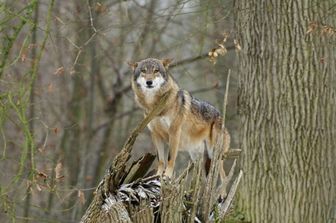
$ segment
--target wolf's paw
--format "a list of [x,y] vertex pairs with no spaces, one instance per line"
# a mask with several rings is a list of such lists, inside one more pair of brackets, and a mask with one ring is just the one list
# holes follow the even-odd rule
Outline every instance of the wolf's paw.
[[164,174],[166,176],[170,178],[172,178],[173,174],[173,169],[171,168],[167,168]]
[[157,173],[156,171],[156,175],[160,175],[159,176],[163,175],[164,171],[164,169],[158,168]]

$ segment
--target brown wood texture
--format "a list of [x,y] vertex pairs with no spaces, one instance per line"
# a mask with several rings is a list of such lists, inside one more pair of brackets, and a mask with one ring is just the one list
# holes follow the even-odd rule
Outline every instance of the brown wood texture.
[[161,112],[165,104],[169,94],[168,92],[164,94],[158,103],[156,108],[148,114],[145,118],[133,131],[125,143],[122,150],[115,158],[109,169],[109,172],[105,175],[103,179],[97,188],[94,198],[81,220],[81,222],[85,223],[104,222],[131,222],[128,211],[122,202],[117,200],[115,202],[112,195],[112,202],[110,202],[106,211],[104,211],[102,207],[106,199],[109,194],[114,192],[120,184],[120,180],[124,178],[125,172],[126,162],[129,160],[132,147],[139,133],[145,128],[152,118]]
[[256,1],[236,1],[235,8],[238,39],[242,49],[239,53],[239,73],[240,77],[239,92],[239,109],[241,117],[240,144],[242,151],[241,167],[244,173],[240,186],[239,205],[245,213],[248,221],[255,223],[270,222],[274,223],[293,222],[299,223],[336,222],[336,154],[335,150],[336,140],[335,128],[336,124],[335,91],[336,75],[335,54],[336,50],[335,37],[335,20],[334,1],[303,0],[267,1],[258,0]]

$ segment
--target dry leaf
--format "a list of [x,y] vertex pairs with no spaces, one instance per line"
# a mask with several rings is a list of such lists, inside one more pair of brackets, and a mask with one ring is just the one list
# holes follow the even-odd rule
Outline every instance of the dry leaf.
[[226,33],[223,33],[224,38],[220,42],[216,41],[216,43],[218,46],[218,47],[211,49],[208,53],[209,59],[211,63],[216,64],[218,56],[220,55],[222,56],[226,54],[227,52],[227,50],[224,44],[227,40],[230,34],[228,32],[224,32]]
[[48,90],[46,90],[50,93],[52,93],[54,91],[54,87],[52,83],[49,83],[48,86]]
[[86,181],[92,181],[93,180],[93,176],[89,175],[88,174],[85,178]]
[[308,34],[315,31],[317,29],[318,25],[316,22],[310,22],[308,26],[308,30],[307,30],[306,34]]
[[54,16],[58,22],[59,22],[63,25],[65,25],[65,22],[62,21],[62,19],[56,16]]
[[225,48],[224,44],[218,43],[219,47],[224,49]]
[[38,191],[42,191],[42,189],[39,184],[36,184],[36,187]]
[[223,35],[224,36],[223,43],[225,43],[230,35],[229,32],[224,32]]
[[208,52],[209,59],[211,63],[216,64],[216,57],[218,57],[218,54],[216,52],[216,48],[212,48],[214,49],[210,49],[212,50]]
[[62,174],[63,168],[63,166],[61,162],[57,163],[57,164],[54,170],[55,172],[55,177],[56,179],[60,179],[64,177]]
[[44,153],[45,149],[44,147],[39,147],[38,150],[40,153]]
[[330,36],[335,34],[336,33],[336,29],[332,27],[333,26],[319,24],[318,22],[310,22],[308,26],[306,34],[309,34],[318,31],[318,33],[325,35],[325,34]]
[[312,27],[308,27],[308,29],[306,33],[307,34],[311,33],[312,31],[313,33],[313,28]]
[[104,5],[98,2],[97,2],[95,6],[95,11],[98,13],[105,13],[107,11],[107,7]]
[[328,26],[327,27],[326,25],[322,27],[322,29],[321,33],[324,34],[328,34],[330,36],[334,34],[336,32],[332,27]]
[[45,173],[38,171],[37,176],[43,178],[44,179],[48,178],[48,175]]
[[237,51],[240,51],[241,49],[241,47],[238,41],[239,40],[234,39],[234,44]]
[[51,129],[53,130],[53,132],[57,135],[59,131],[60,130],[56,127]]
[[218,88],[220,85],[219,81],[217,79],[213,84],[214,89],[215,88]]
[[222,56],[226,54],[227,51],[225,47],[223,48],[218,48],[216,51],[218,54]]
[[85,196],[83,192],[84,191],[78,190],[78,197],[81,205],[84,205],[85,201]]
[[26,183],[26,188],[28,189],[32,187],[32,181],[31,180],[27,180]]
[[27,55],[24,51],[21,55],[21,62],[25,62],[27,58]]
[[58,68],[57,68],[55,72],[54,71],[54,75],[60,75],[64,74],[64,67],[63,66]]

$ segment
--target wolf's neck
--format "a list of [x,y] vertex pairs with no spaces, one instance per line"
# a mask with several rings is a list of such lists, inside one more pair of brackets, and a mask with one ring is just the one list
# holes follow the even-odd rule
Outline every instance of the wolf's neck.
[[142,89],[143,96],[146,104],[151,105],[155,103],[156,101],[160,96],[160,91],[153,91],[147,88],[143,88],[145,89]]
[[151,89],[141,88],[141,91],[140,89],[136,90],[137,100],[138,104],[148,112],[153,109],[153,108],[160,99],[165,92],[170,91],[170,96],[167,102],[166,107],[170,107],[174,100],[177,93],[179,89],[179,88],[175,81],[171,78],[169,78],[166,84],[159,89],[158,91],[154,91]]
[[172,104],[175,100],[177,93],[178,92],[174,89],[166,89],[166,91],[162,91],[152,94],[152,92],[149,92],[143,91],[141,96],[139,98],[138,96],[138,101],[141,106],[142,107],[147,111],[145,112],[150,112],[156,105],[159,101],[162,96],[165,92],[170,91],[168,100],[167,101],[165,107],[168,108],[172,106]]

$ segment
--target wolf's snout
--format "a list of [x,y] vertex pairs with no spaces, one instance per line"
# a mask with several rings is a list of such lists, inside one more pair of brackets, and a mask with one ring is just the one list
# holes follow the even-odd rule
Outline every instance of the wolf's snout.
[[150,81],[146,81],[147,86],[152,86],[153,82],[154,81],[148,80]]

